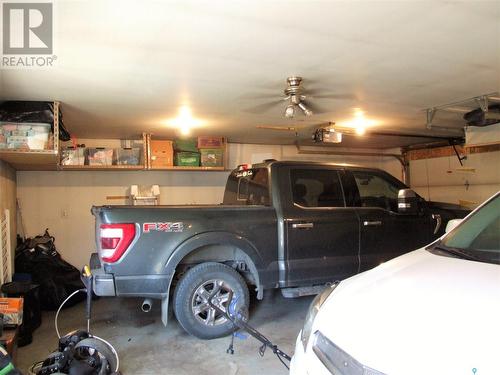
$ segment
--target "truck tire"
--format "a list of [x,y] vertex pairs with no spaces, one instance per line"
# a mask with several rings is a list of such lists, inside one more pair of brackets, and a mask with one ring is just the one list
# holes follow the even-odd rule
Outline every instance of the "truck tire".
[[234,330],[233,323],[208,305],[208,297],[216,286],[221,288],[212,301],[217,300],[223,310],[229,305],[228,297],[230,289],[233,293],[233,302],[237,297],[237,308],[248,312],[249,300],[249,292],[244,279],[237,271],[226,265],[214,262],[206,262],[198,265],[188,270],[178,283],[174,295],[173,308],[176,317],[183,329],[190,334],[202,339],[212,339],[221,337],[231,334]]

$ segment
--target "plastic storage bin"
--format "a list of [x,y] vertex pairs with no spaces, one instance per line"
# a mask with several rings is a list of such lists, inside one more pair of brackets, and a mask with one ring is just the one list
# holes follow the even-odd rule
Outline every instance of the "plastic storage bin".
[[216,149],[202,149],[200,150],[201,154],[201,166],[206,167],[222,167],[223,165],[223,156],[224,154],[223,149],[219,149],[215,148]]
[[207,149],[220,148],[224,147],[224,139],[225,138],[221,137],[198,136],[198,142],[197,147],[200,149]]
[[116,165],[131,165],[136,166],[140,164],[141,156],[141,148],[116,148],[115,151],[115,161]]
[[85,149],[81,147],[75,148],[71,147],[62,150],[61,153],[61,164],[64,165],[84,165],[85,163]]
[[113,149],[105,148],[87,148],[87,158],[89,166],[108,166],[112,165],[113,159]]
[[22,123],[0,122],[0,148],[15,149],[42,150],[48,149],[49,143],[49,136],[51,133],[51,125],[42,123]]
[[196,153],[198,152],[197,143],[197,139],[193,138],[195,139],[176,139],[174,142],[174,150],[178,152],[191,152]]
[[175,165],[178,166],[194,166],[196,167],[200,165],[200,155],[199,153],[187,152],[177,152],[175,156]]

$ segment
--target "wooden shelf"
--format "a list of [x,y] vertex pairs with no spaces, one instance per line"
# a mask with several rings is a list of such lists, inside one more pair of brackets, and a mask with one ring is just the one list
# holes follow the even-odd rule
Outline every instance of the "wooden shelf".
[[206,167],[198,166],[200,167],[190,166],[173,166],[169,167],[150,167],[150,170],[163,171],[226,171],[226,167]]
[[56,170],[59,163],[59,112],[60,102],[53,102],[53,111],[54,121],[52,125],[53,131],[49,136],[52,142],[53,148],[48,150],[36,150],[14,149],[0,149],[0,159],[8,163],[17,170]]
[[55,150],[38,150],[0,149],[0,159],[8,163],[17,170],[56,170],[59,158],[58,152]]
[[59,170],[78,171],[121,171],[125,170],[134,171],[145,170],[145,165],[139,165],[136,166],[132,165],[107,165],[109,166],[103,165],[63,165],[59,166]]
[[17,170],[49,170],[72,171],[155,171],[184,171],[207,172],[221,172],[228,171],[227,166],[227,144],[224,140],[224,157],[223,166],[219,167],[189,166],[153,167],[150,162],[151,152],[150,148],[151,134],[143,133],[142,137],[143,145],[143,153],[142,158],[143,164],[135,166],[135,165],[60,165],[59,122],[59,103],[54,101],[54,119],[52,139],[53,149],[47,150],[0,149],[0,160],[3,160],[10,164]]

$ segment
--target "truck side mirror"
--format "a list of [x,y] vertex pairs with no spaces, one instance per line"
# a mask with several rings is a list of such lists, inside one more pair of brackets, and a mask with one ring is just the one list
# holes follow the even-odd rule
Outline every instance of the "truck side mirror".
[[418,199],[416,194],[413,190],[409,189],[401,189],[398,193],[398,213],[403,214],[410,215],[414,215],[418,213]]

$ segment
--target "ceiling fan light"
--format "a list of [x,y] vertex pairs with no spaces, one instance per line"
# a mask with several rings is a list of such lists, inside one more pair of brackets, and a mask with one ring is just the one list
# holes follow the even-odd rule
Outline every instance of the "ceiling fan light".
[[295,114],[295,106],[293,104],[289,104],[288,106],[287,104],[284,114],[286,118],[293,118]]
[[309,109],[307,107],[304,103],[300,102],[298,104],[299,108],[303,111],[304,115],[308,116],[312,116],[313,114],[313,112]]

